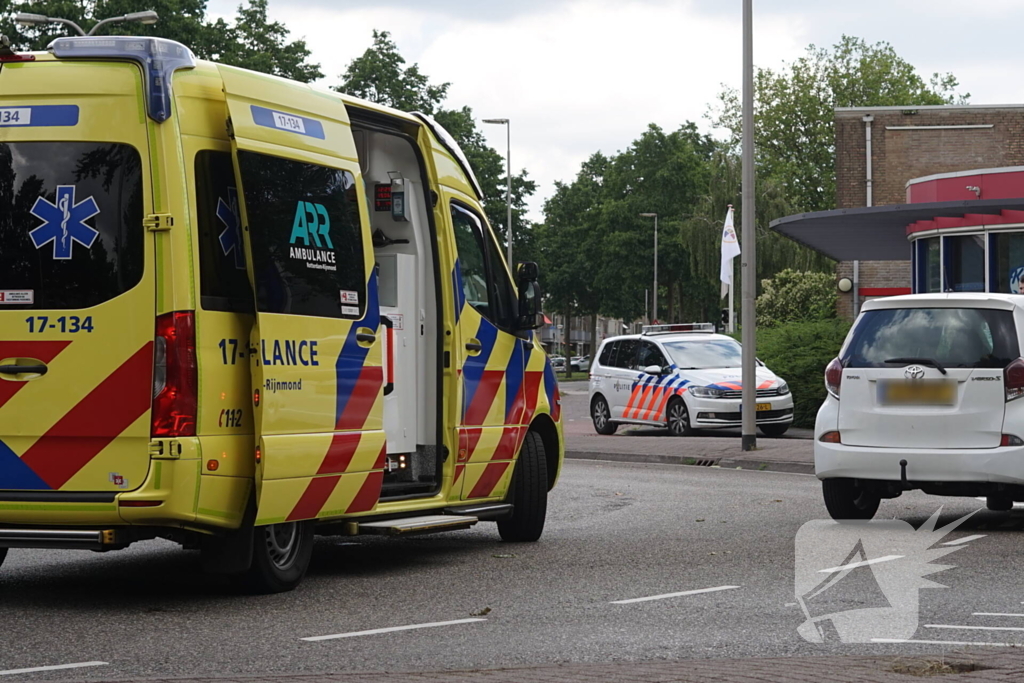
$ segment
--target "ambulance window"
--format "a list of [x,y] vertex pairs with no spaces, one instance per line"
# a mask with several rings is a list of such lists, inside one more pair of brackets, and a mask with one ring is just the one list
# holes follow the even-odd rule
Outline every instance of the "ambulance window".
[[451,203],[451,209],[463,291],[466,301],[483,316],[500,327],[510,327],[514,321],[512,290],[498,250],[483,222],[475,213],[456,203]]
[[207,310],[249,312],[253,309],[252,296],[246,271],[236,183],[231,153],[201,150],[196,156],[195,173],[199,251],[201,306]]
[[75,309],[95,306],[118,296],[139,284],[145,267],[144,248],[142,166],[140,154],[132,147],[124,144],[85,142],[27,142],[23,143],[0,143],[0,289],[4,294],[0,310],[37,309]]
[[251,238],[257,309],[266,312],[326,317],[361,318],[366,305],[366,277],[362,231],[354,176],[351,172],[240,150],[238,157],[244,191],[244,200]]

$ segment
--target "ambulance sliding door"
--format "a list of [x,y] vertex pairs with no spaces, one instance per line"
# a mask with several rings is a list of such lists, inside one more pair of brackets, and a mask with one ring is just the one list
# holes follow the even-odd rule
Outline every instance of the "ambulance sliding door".
[[307,88],[221,66],[231,122],[236,170],[240,183],[243,230],[249,276],[255,293],[256,319],[247,353],[252,373],[257,452],[258,525],[340,516],[374,509],[381,492],[386,440],[382,424],[382,345],[376,277],[368,235],[365,200],[354,141],[344,105]]

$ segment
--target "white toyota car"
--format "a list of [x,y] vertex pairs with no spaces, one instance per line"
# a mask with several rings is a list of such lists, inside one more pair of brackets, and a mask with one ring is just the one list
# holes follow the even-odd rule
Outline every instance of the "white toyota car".
[[[741,426],[741,345],[729,336],[715,334],[711,323],[681,324],[645,326],[643,334],[612,337],[604,341],[590,370],[589,390],[591,414],[595,430],[600,434],[613,434],[621,423],[667,427],[674,436],[690,435],[694,430]],[[787,383],[759,362],[756,371],[757,386],[756,424],[765,436],[782,436],[793,422],[793,401]]]
[[989,510],[1008,510],[1024,497],[1024,400],[1024,360],[1020,359],[1024,327],[1024,296],[992,293],[950,293],[909,295],[867,301],[836,359],[828,366],[824,377],[829,396],[818,412],[815,431],[815,470],[822,483],[825,504],[833,519],[871,519],[882,499],[898,497],[903,491],[917,489],[933,495],[986,497]]

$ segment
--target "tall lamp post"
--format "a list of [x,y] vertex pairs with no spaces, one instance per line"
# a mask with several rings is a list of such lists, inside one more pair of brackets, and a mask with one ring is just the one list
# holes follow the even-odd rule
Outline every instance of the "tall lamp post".
[[514,271],[512,259],[512,221],[511,188],[512,183],[510,153],[510,120],[507,118],[495,118],[493,119],[483,119],[483,123],[492,124],[505,125],[507,132],[507,151],[506,155],[507,169],[506,195],[507,213],[507,257],[509,269]]
[[651,322],[658,320],[658,226],[658,213],[640,213],[641,217],[654,217],[654,252],[653,275],[652,309]]
[[93,35],[103,26],[110,23],[123,22],[135,22],[150,25],[156,24],[159,19],[158,13],[152,10],[147,10],[104,19],[99,21],[87,34],[76,22],[66,19],[30,13],[19,13],[14,17],[15,23],[26,26],[39,26],[54,23],[66,25],[72,28],[81,36]]

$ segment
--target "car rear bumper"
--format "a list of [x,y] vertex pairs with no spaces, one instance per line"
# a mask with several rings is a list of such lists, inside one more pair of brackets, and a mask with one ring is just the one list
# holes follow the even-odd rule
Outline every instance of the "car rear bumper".
[[907,479],[911,482],[947,482],[1024,484],[1024,447],[1002,447],[983,449],[934,449],[882,448],[844,445],[815,441],[814,451],[816,476],[820,479],[835,478],[849,478],[884,481],[901,481],[901,460],[907,460]]

